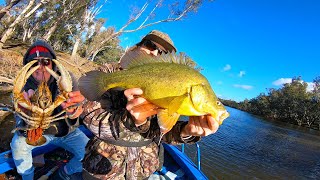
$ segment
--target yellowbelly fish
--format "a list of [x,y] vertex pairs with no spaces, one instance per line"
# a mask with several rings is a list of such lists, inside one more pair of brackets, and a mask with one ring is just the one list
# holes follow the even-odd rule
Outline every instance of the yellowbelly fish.
[[180,115],[189,116],[199,116],[211,114],[220,125],[229,115],[224,106],[219,100],[212,89],[207,79],[201,73],[190,66],[186,65],[185,56],[173,54],[167,54],[155,57],[139,52],[134,51],[129,57],[132,58],[127,70],[124,70],[111,73],[106,73],[99,71],[92,71],[83,76],[79,80],[79,88],[81,93],[90,101],[96,101],[108,90],[112,88],[120,88],[124,89],[135,88],[140,88],[144,91],[142,97],[160,107],[157,114],[160,131],[164,134],[171,130],[178,120]]

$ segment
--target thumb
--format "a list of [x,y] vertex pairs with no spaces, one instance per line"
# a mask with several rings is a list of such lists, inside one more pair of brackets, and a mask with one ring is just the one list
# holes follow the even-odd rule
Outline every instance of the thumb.
[[27,93],[28,94],[28,98],[31,98],[34,94],[35,91],[31,89],[29,89]]
[[29,97],[28,93],[24,91],[23,93],[23,97],[27,100],[29,101]]

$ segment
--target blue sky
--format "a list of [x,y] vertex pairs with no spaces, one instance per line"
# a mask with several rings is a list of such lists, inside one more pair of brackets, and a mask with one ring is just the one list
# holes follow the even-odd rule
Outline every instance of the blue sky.
[[[246,98],[250,99],[257,96],[262,92],[267,92],[265,88],[280,88],[283,82],[288,82],[293,76],[301,76],[304,81],[311,82],[316,76],[320,76],[320,1],[314,0],[306,0],[302,1],[294,0],[219,0],[209,3],[204,3],[197,13],[189,16],[182,21],[177,22],[160,24],[134,33],[124,34],[120,37],[122,47],[128,47],[139,41],[144,35],[153,29],[157,29],[168,33],[179,51],[185,52],[199,64],[204,69],[202,72],[210,82],[214,90],[219,97],[241,101]],[[112,25],[118,28],[125,23],[129,16],[129,10],[132,4],[125,4],[126,1],[113,1],[105,6],[100,15],[108,18],[106,26]]]
[[[217,0],[211,3],[205,2],[198,12],[190,15],[182,21],[169,23],[164,23],[132,33],[124,34],[120,36],[122,48],[128,47],[139,41],[145,34],[154,29],[160,30],[169,34],[178,50],[185,52],[203,68],[202,74],[206,76],[218,96],[227,99],[240,101],[246,98],[250,99],[257,96],[262,92],[267,92],[265,88],[280,88],[282,82],[286,82],[295,76],[301,76],[304,81],[311,82],[316,76],[320,76],[319,70],[320,64],[320,0],[306,0],[302,1],[294,0]],[[104,26],[114,26],[117,30],[124,25],[128,19],[133,5],[141,7],[144,1],[137,1],[113,0],[106,3],[98,16],[109,18]],[[157,11],[157,16],[164,16],[165,12]]]

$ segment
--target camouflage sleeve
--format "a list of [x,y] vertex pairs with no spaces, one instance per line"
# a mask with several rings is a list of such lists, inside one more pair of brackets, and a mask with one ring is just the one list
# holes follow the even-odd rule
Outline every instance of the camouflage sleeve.
[[112,123],[122,123],[129,130],[133,132],[140,132],[145,130],[140,127],[136,127],[133,118],[130,113],[125,109],[127,101],[122,91],[116,90],[108,90],[102,97],[100,101],[93,101],[95,102],[87,101],[83,107],[84,111],[81,116],[83,120],[83,122],[87,127],[89,129],[96,135],[102,133],[99,131],[105,131],[109,128]]
[[[186,124],[187,126],[187,122],[183,121],[178,121],[171,130],[162,137],[161,141],[165,143],[172,144],[180,144],[184,143],[191,144],[199,141],[201,138],[197,136],[190,136],[186,138],[184,138],[180,137],[182,129]],[[160,135],[160,129],[157,121],[157,117],[155,116],[150,118],[149,118],[147,122],[143,125],[139,127],[140,131],[141,134],[146,138],[155,139],[156,142],[159,141]]]
[[181,137],[181,132],[184,126],[186,126],[188,122],[184,121],[178,121],[174,126],[169,132],[165,134],[162,140],[163,142],[171,144],[181,144],[183,143],[192,144],[199,141],[202,138],[199,136],[191,136],[184,138]]

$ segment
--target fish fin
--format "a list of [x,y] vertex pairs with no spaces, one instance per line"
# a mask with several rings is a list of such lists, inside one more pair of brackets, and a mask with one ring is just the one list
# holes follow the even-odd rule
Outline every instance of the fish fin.
[[181,106],[185,99],[188,98],[188,94],[185,94],[181,96],[177,96],[174,98],[173,99],[170,103],[168,109],[169,116],[170,115],[174,113],[177,112],[177,111]]
[[78,86],[81,93],[84,97],[91,101],[94,101],[100,99],[100,98],[106,90],[107,90],[102,82],[104,81],[104,78],[108,76],[108,73],[106,73],[99,71],[90,71],[84,76],[80,77]]
[[166,133],[171,130],[174,125],[175,125],[178,120],[180,116],[181,115],[177,113],[169,114],[168,109],[159,109],[157,115],[158,119],[158,123],[160,127],[160,131],[165,134]]
[[152,56],[143,51],[137,50],[133,50],[135,51],[130,51],[125,54],[120,63],[123,66],[128,68],[129,69],[138,66],[146,64],[163,62],[166,63],[172,63],[185,65],[190,67],[193,68],[197,66],[195,62],[189,57],[184,53],[180,53],[178,56],[175,52],[160,55],[156,56]]
[[131,51],[127,52],[124,56],[127,56],[125,57],[127,64],[128,65],[126,65],[128,69],[138,66],[145,65],[143,64],[148,64],[157,62],[158,57],[151,56],[145,52],[140,50],[138,51]]
[[180,52],[177,56],[177,54],[173,52],[171,53],[163,54],[159,56],[156,57],[160,58],[158,60],[159,62],[163,62],[179,64],[188,66],[195,69],[195,70],[199,71],[202,69],[196,64],[197,63],[193,60],[183,52]]

